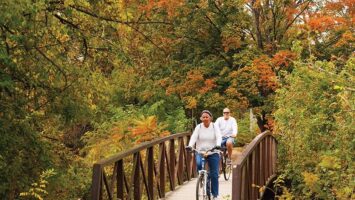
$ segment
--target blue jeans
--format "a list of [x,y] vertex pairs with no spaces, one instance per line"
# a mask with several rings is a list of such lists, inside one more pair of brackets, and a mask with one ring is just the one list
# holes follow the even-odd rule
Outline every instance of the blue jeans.
[[[205,164],[207,161],[209,168],[209,173],[207,185],[207,193],[209,194],[210,189],[209,186],[210,180],[211,182],[211,188],[212,192],[211,192],[213,197],[217,197],[219,193],[218,189],[219,189],[218,177],[219,175],[219,165],[220,161],[219,160],[220,158],[218,153],[215,153],[205,158]],[[202,157],[200,154],[196,154],[196,161],[197,169],[198,171],[202,169]]]

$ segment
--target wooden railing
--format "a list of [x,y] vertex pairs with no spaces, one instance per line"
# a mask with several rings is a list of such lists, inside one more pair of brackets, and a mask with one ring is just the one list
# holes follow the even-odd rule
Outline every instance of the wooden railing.
[[187,132],[172,135],[145,143],[123,152],[117,155],[101,161],[94,164],[91,194],[92,200],[111,199],[133,199],[137,200],[142,198],[151,200],[165,197],[167,190],[175,190],[176,186],[180,185],[196,176],[195,160],[192,155],[186,153],[185,148],[190,137],[191,133]]
[[271,180],[275,177],[276,172],[277,150],[277,142],[270,132],[267,131],[260,134],[256,137],[253,140],[246,148],[238,159],[236,165],[233,169],[232,190],[232,200],[255,200],[261,198],[264,190],[258,190],[262,187],[268,185]]

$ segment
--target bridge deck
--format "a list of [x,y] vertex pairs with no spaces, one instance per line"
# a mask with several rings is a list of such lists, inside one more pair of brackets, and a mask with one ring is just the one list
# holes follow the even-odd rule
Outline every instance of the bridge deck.
[[[196,178],[182,185],[175,190],[166,194],[166,200],[186,200],[195,199],[196,191]],[[231,178],[227,181],[224,180],[223,174],[221,174],[219,180],[219,191],[220,199],[231,199],[232,189],[232,180]],[[242,150],[242,148],[236,148],[234,149],[233,150],[233,156],[232,161],[233,159],[233,165],[236,161],[236,158],[241,154]]]
[[[184,184],[179,187],[174,191],[167,194],[165,199],[168,200],[186,200],[195,199],[196,189],[196,178],[194,178],[194,179]],[[220,199],[231,199],[232,185],[232,180],[230,179],[227,181],[225,181],[223,175],[221,175],[219,179],[219,189]]]

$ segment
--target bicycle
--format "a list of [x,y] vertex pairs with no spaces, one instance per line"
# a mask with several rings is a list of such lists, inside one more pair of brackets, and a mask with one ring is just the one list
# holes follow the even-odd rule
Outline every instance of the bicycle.
[[[218,148],[215,147],[206,151],[199,151],[193,148],[190,150],[193,152],[195,152],[201,155],[202,155],[202,159],[201,164],[202,164],[202,168],[200,171],[199,169],[196,187],[196,200],[210,200],[211,195],[209,194],[207,194],[207,190],[208,184],[207,186],[208,181],[207,180],[209,172],[205,169],[205,158],[206,158],[210,155],[207,153],[212,152]],[[209,187],[211,190],[211,182],[209,182]]]
[[226,181],[229,180],[230,177],[232,172],[232,165],[231,163],[227,163],[228,154],[227,149],[226,147],[222,147],[221,150],[221,166],[224,177],[224,178]]

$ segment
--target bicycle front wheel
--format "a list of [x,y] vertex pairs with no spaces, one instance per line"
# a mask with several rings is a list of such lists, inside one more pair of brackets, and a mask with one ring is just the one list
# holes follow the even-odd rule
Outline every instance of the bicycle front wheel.
[[223,172],[225,180],[229,180],[230,177],[232,172],[232,164],[227,164],[226,159],[227,161],[227,155],[224,159],[223,166]]
[[204,176],[199,176],[196,184],[196,200],[209,200],[209,198],[207,194],[206,193],[206,184]]

